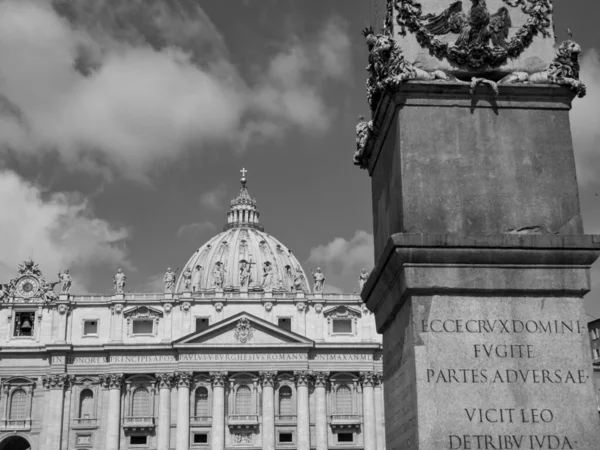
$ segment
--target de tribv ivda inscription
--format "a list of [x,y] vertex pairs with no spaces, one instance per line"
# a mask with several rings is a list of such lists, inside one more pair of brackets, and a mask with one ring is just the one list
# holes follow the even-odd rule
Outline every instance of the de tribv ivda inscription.
[[[595,411],[573,405],[590,404],[583,399],[590,394],[591,370],[585,318],[578,316],[580,299],[534,299],[454,297],[435,296],[413,301],[412,330],[414,334],[414,371],[418,395],[419,436],[433,436],[438,449],[455,450],[571,449],[588,450],[591,443],[582,442],[581,435],[586,426],[594,426]],[[405,367],[390,365],[391,371],[407,371]],[[388,369],[385,376],[394,377]],[[402,365],[408,364],[405,357]],[[581,398],[582,402],[572,401]]]

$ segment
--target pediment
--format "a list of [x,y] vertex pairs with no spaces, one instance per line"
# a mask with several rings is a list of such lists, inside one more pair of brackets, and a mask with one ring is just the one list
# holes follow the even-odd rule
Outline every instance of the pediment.
[[124,317],[131,318],[148,318],[163,317],[163,311],[159,309],[149,306],[134,306],[123,311]]
[[230,346],[234,348],[242,346],[257,347],[266,347],[288,345],[295,345],[305,347],[310,347],[314,346],[314,341],[296,333],[285,330],[272,323],[259,318],[248,313],[242,312],[217,323],[202,331],[192,333],[179,339],[173,343],[174,347],[185,347],[198,345],[203,346]]
[[358,309],[351,307],[343,305],[339,305],[327,309],[323,311],[324,317],[331,317],[329,316],[342,318],[355,317],[360,317],[362,313]]

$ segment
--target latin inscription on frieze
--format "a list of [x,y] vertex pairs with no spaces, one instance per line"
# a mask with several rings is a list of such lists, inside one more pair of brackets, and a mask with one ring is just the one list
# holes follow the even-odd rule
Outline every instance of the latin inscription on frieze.
[[[574,424],[572,414],[553,398],[562,395],[567,398],[575,393],[583,395],[587,390],[577,390],[579,386],[588,385],[591,381],[587,360],[581,357],[581,340],[587,338],[586,322],[577,320],[550,320],[531,317],[523,319],[476,317],[452,317],[442,310],[414,323],[417,333],[427,347],[423,364],[417,364],[417,378],[431,387],[425,388],[441,397],[455,398],[449,406],[455,416],[446,419],[445,436],[438,437],[445,450],[565,450],[587,450],[587,446],[579,442],[578,434],[570,424]],[[566,354],[564,358],[552,358],[548,356],[559,350],[553,346],[573,344],[574,355]],[[398,370],[397,366],[386,369],[386,379]]]
[[260,353],[256,354],[250,353],[235,354],[219,353],[192,353],[188,354],[181,354],[179,358],[180,361],[273,361],[306,360],[308,355],[302,353],[298,354],[286,353]]
[[365,361],[372,360],[372,354],[315,354],[313,359],[317,361]]

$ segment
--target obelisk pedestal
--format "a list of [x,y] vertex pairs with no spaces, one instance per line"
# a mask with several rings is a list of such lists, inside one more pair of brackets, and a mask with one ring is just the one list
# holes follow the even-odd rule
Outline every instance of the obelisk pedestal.
[[497,97],[482,89],[471,96],[468,84],[412,81],[383,96],[372,124],[374,133],[362,160],[372,179],[376,266],[361,295],[375,316],[378,332],[383,334],[386,438],[388,450],[468,450],[559,449],[594,450],[600,447],[600,421],[593,387],[591,357],[582,296],[590,290],[589,269],[600,253],[600,237],[583,235],[568,114],[574,94],[566,88],[548,85],[503,86]]

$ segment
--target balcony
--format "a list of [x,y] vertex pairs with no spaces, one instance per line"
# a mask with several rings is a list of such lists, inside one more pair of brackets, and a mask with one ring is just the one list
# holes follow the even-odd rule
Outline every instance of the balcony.
[[25,431],[31,429],[31,419],[18,419],[14,420],[2,420],[0,423],[0,430],[5,431]]
[[123,418],[123,428],[128,430],[135,431],[146,430],[150,430],[154,429],[155,425],[154,417],[143,417],[127,417]]
[[211,425],[212,421],[212,416],[194,416],[190,417],[190,425],[193,426],[198,426]]
[[277,424],[286,425],[296,425],[297,423],[297,415],[276,415],[275,417],[275,421]]
[[361,415],[337,414],[332,414],[329,418],[329,422],[332,428],[354,428],[359,427],[362,421]]
[[228,417],[228,424],[230,428],[246,429],[250,428],[254,428],[258,427],[258,415],[254,414],[248,415],[230,414]]
[[79,418],[73,419],[72,426],[72,428],[77,429],[93,429],[98,427],[98,420],[95,418],[84,417],[86,418]]

